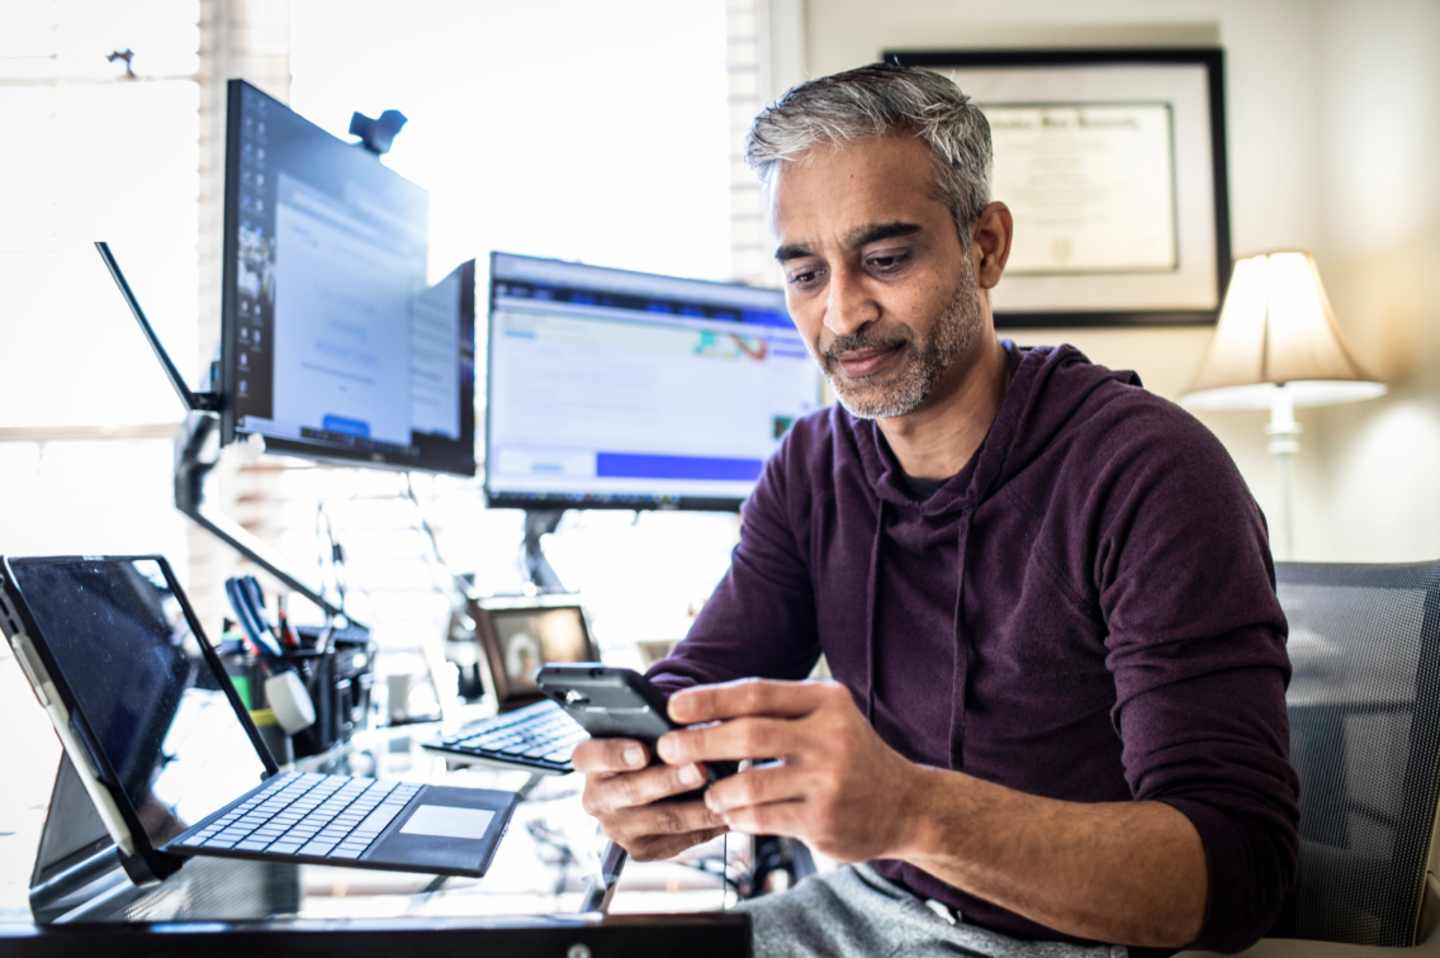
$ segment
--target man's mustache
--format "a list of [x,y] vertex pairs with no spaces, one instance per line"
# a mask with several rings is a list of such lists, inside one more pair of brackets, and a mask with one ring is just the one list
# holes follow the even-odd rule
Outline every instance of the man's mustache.
[[908,337],[897,335],[879,335],[873,334],[851,334],[838,337],[826,346],[822,352],[825,368],[829,370],[839,363],[840,354],[858,351],[887,349],[907,345],[910,341]]

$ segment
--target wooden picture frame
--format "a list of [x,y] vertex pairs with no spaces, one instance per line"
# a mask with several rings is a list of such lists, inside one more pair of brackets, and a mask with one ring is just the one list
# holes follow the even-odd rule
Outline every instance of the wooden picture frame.
[[995,156],[991,198],[1009,204],[1016,221],[1010,261],[992,296],[997,328],[1214,324],[1231,267],[1225,136],[1223,54],[1218,48],[1189,49],[885,51],[884,59],[941,72],[974,98],[990,120]]

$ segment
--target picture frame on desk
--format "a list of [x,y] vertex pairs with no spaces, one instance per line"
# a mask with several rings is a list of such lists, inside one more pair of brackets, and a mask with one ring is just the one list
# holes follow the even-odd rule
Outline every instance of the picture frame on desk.
[[1016,221],[1010,259],[992,298],[996,327],[1187,325],[1216,323],[1230,267],[1229,214],[1225,140],[1223,54],[1217,47],[1184,49],[886,50],[883,59],[942,73],[975,101],[990,122],[994,157],[991,198],[1007,203]]
[[478,640],[486,659],[499,703],[513,705],[526,700],[538,700],[544,697],[533,677],[540,667],[550,662],[575,662],[598,659],[598,653],[591,635],[587,616],[581,603],[573,597],[524,601],[488,601],[480,603],[472,610]]

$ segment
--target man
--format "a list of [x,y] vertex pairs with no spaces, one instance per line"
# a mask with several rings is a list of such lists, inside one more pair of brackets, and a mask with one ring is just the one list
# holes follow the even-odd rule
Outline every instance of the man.
[[[762,113],[749,133],[748,158],[764,180],[791,314],[842,403],[795,424],[747,502],[732,566],[682,644],[650,674],[673,694],[670,716],[691,728],[660,739],[656,766],[638,742],[591,740],[576,750],[588,810],[637,858],[665,857],[729,829],[797,837],[849,866],[751,904],[758,954],[876,954],[1111,955],[1190,946],[1238,950],[1268,929],[1294,876],[1298,785],[1287,760],[1285,621],[1276,599],[1263,519],[1224,448],[1188,414],[1068,347],[1023,349],[996,340],[989,301],[1011,249],[1011,214],[988,196],[991,145],[984,116],[947,79],[922,71],[881,64],[802,84]],[[709,787],[702,800],[664,801],[697,785],[700,762],[774,757]],[[838,683],[802,682],[822,651]]]

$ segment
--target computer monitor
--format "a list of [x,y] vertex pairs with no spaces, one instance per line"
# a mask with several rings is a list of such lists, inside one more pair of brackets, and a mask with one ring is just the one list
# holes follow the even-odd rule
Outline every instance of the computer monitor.
[[222,324],[222,442],[258,434],[271,449],[317,458],[474,475],[474,262],[465,263],[434,287],[427,286],[428,194],[381,164],[375,154],[334,137],[247,83],[233,79],[228,86]]
[[749,493],[790,423],[822,403],[821,375],[787,315],[780,290],[656,275],[498,252],[491,257],[484,492],[490,505],[539,509],[578,507],[736,509]]

